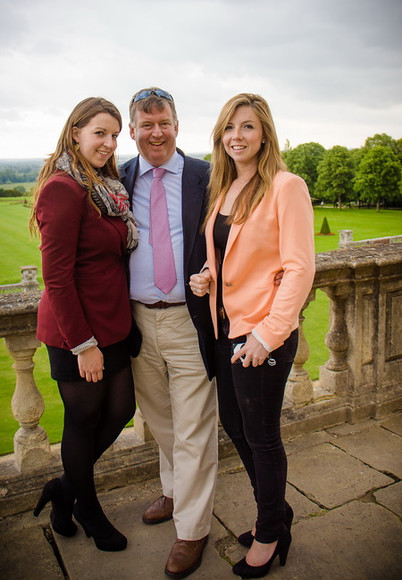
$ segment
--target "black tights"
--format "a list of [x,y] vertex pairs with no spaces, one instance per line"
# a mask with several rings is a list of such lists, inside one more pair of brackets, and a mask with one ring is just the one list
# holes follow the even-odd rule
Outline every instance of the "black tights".
[[65,487],[70,487],[80,506],[89,511],[97,510],[99,504],[97,499],[94,481],[94,464],[104,452],[115,440],[135,412],[135,398],[131,367],[127,366],[106,379],[96,383],[83,381],[67,382],[59,381],[58,386],[64,405],[64,427],[61,448],[61,452],[65,475],[62,479]]

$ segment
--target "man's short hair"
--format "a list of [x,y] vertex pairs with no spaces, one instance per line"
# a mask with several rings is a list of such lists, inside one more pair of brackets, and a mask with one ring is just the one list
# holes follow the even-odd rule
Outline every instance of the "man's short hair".
[[155,108],[161,111],[169,104],[172,112],[174,122],[177,123],[178,120],[174,101],[172,96],[166,91],[157,87],[149,87],[151,88],[142,89],[133,95],[129,106],[130,124],[134,125],[135,121],[135,117],[137,110],[143,111],[147,113],[152,113],[153,109]]

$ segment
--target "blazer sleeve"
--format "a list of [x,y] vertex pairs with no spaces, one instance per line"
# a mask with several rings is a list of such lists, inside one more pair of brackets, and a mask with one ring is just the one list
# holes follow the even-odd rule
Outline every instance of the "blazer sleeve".
[[74,281],[74,273],[82,219],[84,213],[89,211],[87,195],[84,189],[77,185],[69,183],[67,179],[57,178],[48,182],[41,192],[37,207],[37,218],[41,236],[42,270],[49,305],[62,336],[70,349],[84,342],[94,335],[87,322]]
[[315,267],[313,212],[310,196],[305,182],[298,176],[288,174],[288,178],[279,188],[276,201],[276,207],[279,235],[279,255],[284,273],[281,283],[276,293],[268,316],[263,319],[255,328],[257,333],[271,349],[276,349],[283,343],[293,329],[310,290],[314,279]]

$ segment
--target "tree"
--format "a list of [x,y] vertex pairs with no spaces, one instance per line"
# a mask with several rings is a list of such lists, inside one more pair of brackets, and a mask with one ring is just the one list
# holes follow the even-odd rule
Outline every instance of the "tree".
[[361,199],[376,205],[378,212],[380,209],[381,202],[391,201],[400,197],[400,193],[401,167],[397,157],[390,147],[382,145],[375,145],[369,149],[362,159],[354,181],[354,190],[357,192]]
[[325,148],[318,143],[311,142],[309,143],[302,144],[291,150],[286,152],[286,156],[285,160],[290,171],[302,177],[307,183],[311,196],[313,196],[318,173],[318,165],[324,156],[325,152]]
[[345,147],[338,145],[327,151],[318,166],[318,176],[315,188],[315,196],[333,202],[337,202],[340,210],[342,204],[352,199],[353,189],[354,167],[351,152]]
[[354,171],[356,172],[364,155],[367,151],[368,150],[361,147],[359,148],[353,148],[349,150],[351,155],[354,167]]
[[324,217],[320,231],[320,234],[323,235],[332,235],[331,232],[328,221],[326,217]]
[[385,146],[390,148],[397,157],[401,164],[402,162],[402,144],[401,139],[397,140],[394,139],[390,136],[384,133],[380,134],[376,134],[372,137],[368,137],[365,142],[364,148],[368,150],[379,145]]

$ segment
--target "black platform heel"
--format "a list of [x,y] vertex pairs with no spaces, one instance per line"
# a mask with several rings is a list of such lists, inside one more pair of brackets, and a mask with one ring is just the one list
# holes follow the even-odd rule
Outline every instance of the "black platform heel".
[[291,542],[291,535],[288,529],[286,533],[279,537],[277,545],[273,554],[269,560],[264,564],[260,566],[252,566],[247,563],[246,558],[244,558],[234,565],[232,569],[233,573],[244,578],[259,578],[267,575],[275,558],[279,555],[280,566],[285,566],[289,549]]
[[[238,536],[238,542],[242,545],[246,547],[250,548],[255,538],[252,534],[252,529]],[[292,507],[288,504],[286,504],[285,519],[284,523],[288,530],[290,531],[292,525],[294,514]]]
[[127,538],[114,527],[100,508],[95,514],[84,514],[76,503],[73,510],[74,517],[80,524],[82,526],[87,537],[93,537],[96,546],[99,550],[106,551],[123,551],[127,546]]
[[75,535],[77,531],[77,526],[72,520],[72,503],[65,500],[63,486],[61,481],[58,477],[47,482],[44,487],[41,495],[35,508],[33,514],[37,518],[45,506],[50,501],[52,504],[52,510],[50,514],[50,518],[53,530],[57,533],[66,537],[71,537]]

